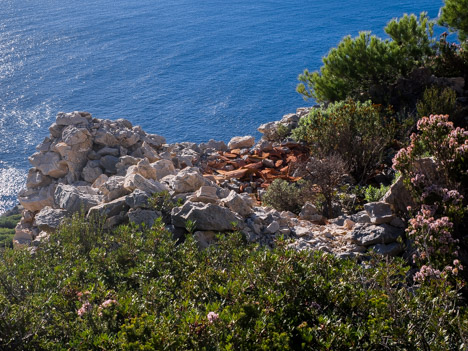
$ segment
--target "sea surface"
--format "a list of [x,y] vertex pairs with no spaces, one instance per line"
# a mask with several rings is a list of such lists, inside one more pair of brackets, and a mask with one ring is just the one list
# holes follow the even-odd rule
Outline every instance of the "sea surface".
[[29,166],[27,158],[35,151],[35,147],[48,133],[48,128],[59,111],[90,111],[94,117],[114,119],[125,118],[149,132],[165,136],[169,142],[187,141],[202,142],[211,138],[227,141],[233,136],[250,134],[260,137],[256,129],[262,123],[280,119],[283,114],[294,112],[298,107],[312,105],[313,101],[305,101],[295,91],[298,76],[304,69],[315,70],[320,67],[322,57],[346,35],[357,35],[359,31],[369,30],[380,36],[384,36],[383,28],[390,19],[408,13],[427,11],[432,19],[437,16],[443,0],[399,0],[387,1],[365,0],[230,0],[72,0],[0,0],[0,213],[15,205],[17,192],[23,187]]

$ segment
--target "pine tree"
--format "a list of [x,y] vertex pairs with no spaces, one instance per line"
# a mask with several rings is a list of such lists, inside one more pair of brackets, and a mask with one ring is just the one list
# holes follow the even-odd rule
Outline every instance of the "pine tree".
[[441,14],[439,20],[439,24],[447,27],[454,32],[458,32],[458,36],[460,41],[462,42],[468,39],[468,0],[445,0],[445,6],[441,8]]

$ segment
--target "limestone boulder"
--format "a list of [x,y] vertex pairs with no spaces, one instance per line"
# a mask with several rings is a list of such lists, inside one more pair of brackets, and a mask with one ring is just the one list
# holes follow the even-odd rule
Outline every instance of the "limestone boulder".
[[84,143],[89,139],[91,138],[91,136],[89,132],[86,128],[79,128],[75,126],[72,125],[65,128],[62,133],[62,139],[67,145],[71,146]]
[[27,189],[28,188],[38,188],[47,186],[53,182],[52,178],[48,176],[43,175],[40,171],[34,168],[31,168],[28,173],[26,184]]
[[149,205],[148,201],[151,196],[150,194],[139,189],[135,189],[132,193],[127,196],[126,197],[126,201],[127,205],[131,208],[147,208],[150,206]]
[[59,184],[56,188],[54,195],[54,201],[57,207],[66,210],[70,214],[83,210],[85,214],[90,208],[99,204],[103,200],[102,196],[97,194],[96,190],[91,187],[87,186],[76,186],[63,184]]
[[155,134],[146,134],[143,138],[144,141],[153,148],[157,150],[157,149],[161,148],[162,145],[166,143],[166,139],[162,136]]
[[173,162],[169,160],[163,159],[150,164],[155,169],[156,173],[156,180],[159,180],[163,178],[168,175],[172,175],[176,174],[176,171]]
[[126,201],[126,196],[124,196],[107,203],[103,203],[96,206],[91,207],[88,212],[88,217],[99,216],[105,216],[106,218],[110,218],[118,215],[122,212],[127,211],[129,207]]
[[378,244],[388,244],[394,242],[404,233],[404,229],[393,227],[387,224],[376,225],[368,224],[356,224],[353,229],[351,233],[351,241],[356,244],[367,247]]
[[75,112],[77,111],[69,113],[59,112],[57,115],[56,120],[56,124],[59,126],[65,126],[83,124],[88,124],[89,120],[92,118],[90,114],[85,112]]
[[215,141],[214,139],[210,139],[207,143],[201,143],[199,146],[201,150],[212,149],[218,151],[227,151],[227,145],[223,142],[225,141]]
[[40,171],[43,175],[48,176],[55,178],[60,178],[64,176],[68,173],[68,167],[66,162],[62,161],[59,153],[53,152],[46,152],[44,153],[38,152],[29,157],[29,160],[33,167]]
[[161,192],[170,190],[165,185],[157,181],[152,180],[144,178],[141,174],[131,174],[127,176],[126,175],[123,186],[127,191],[132,192],[136,189],[146,192],[150,194]]
[[198,190],[201,186],[205,185],[205,180],[203,176],[200,172],[198,168],[192,167],[194,168],[186,168],[182,170],[178,173],[171,179],[169,184],[172,189],[177,193],[183,193],[194,192]]
[[48,233],[56,231],[59,226],[67,214],[67,210],[57,209],[53,209],[52,207],[46,206],[36,215],[34,221],[34,225],[38,227],[40,231],[44,231]]
[[211,203],[215,203],[218,201],[217,188],[212,186],[202,186],[191,196],[186,200],[193,202]]
[[237,149],[250,148],[254,146],[255,142],[255,138],[252,136],[237,136],[232,138],[228,144],[228,149]]
[[226,207],[222,207],[218,205],[210,203],[206,204],[195,202],[186,202],[183,206],[174,208],[171,213],[172,224],[176,227],[184,228],[188,220],[195,222],[195,229],[202,231],[217,231],[219,232],[233,230],[234,224],[238,225],[243,222],[241,217],[237,215]]
[[[130,191],[124,187],[125,178],[121,176],[112,176],[106,180],[102,185],[98,187],[99,191],[104,195],[104,201],[107,202],[114,200],[130,193]],[[93,188],[97,188],[94,185],[93,183]]]
[[119,142],[115,135],[109,130],[103,127],[97,130],[94,136],[94,143],[105,146],[110,147],[115,147],[119,145]]
[[405,185],[402,177],[399,177],[396,181],[389,189],[382,199],[386,203],[390,204],[394,212],[399,213],[407,213],[407,206],[414,206],[415,204],[409,191]]
[[88,161],[82,172],[82,177],[86,182],[90,183],[94,183],[94,182],[97,178],[103,174],[103,170],[102,169],[99,165],[99,161]]
[[22,190],[18,195],[18,199],[21,205],[27,210],[34,212],[40,211],[44,207],[48,206],[52,207],[54,204],[54,196],[56,184],[53,183],[45,187],[34,189],[31,188]]
[[371,203],[367,203],[363,206],[365,210],[369,216],[372,224],[379,224],[388,223],[392,221],[394,217],[392,210],[389,204],[385,202],[373,202]]
[[245,197],[238,194],[233,190],[231,190],[228,196],[220,201],[221,203],[232,211],[233,211],[244,217],[248,216],[253,213],[252,202]]
[[139,208],[133,208],[129,210],[127,214],[130,222],[134,223],[138,225],[145,225],[145,227],[150,228],[152,227],[157,218],[161,217],[162,215],[160,212],[152,210]]
[[157,172],[155,168],[151,166],[149,162],[146,158],[141,160],[140,160],[137,165],[130,166],[127,171],[127,175],[135,174],[139,174],[143,176],[144,178],[149,179],[156,180],[157,178]]

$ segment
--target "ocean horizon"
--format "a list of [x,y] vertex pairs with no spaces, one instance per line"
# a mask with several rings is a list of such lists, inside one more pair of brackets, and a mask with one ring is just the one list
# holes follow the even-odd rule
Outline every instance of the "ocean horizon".
[[28,157],[35,152],[35,146],[49,134],[48,128],[59,111],[89,111],[94,117],[113,119],[124,118],[148,132],[165,136],[169,143],[185,141],[202,142],[214,139],[227,141],[235,135],[254,135],[257,139],[261,136],[256,129],[262,123],[281,119],[283,114],[295,112],[298,107],[314,105],[314,100],[305,101],[295,91],[298,75],[306,68],[312,71],[320,69],[322,57],[346,35],[356,36],[361,31],[370,31],[385,38],[383,28],[389,20],[407,13],[428,12],[430,18],[436,18],[443,1],[418,1],[398,0],[390,3],[365,0],[336,1],[259,0],[255,2],[239,0],[228,3],[217,0],[200,1],[184,0],[161,1],[87,0],[78,2],[67,0],[1,0],[0,5],[0,154],[0,214],[15,206],[17,193],[24,185],[29,166]]

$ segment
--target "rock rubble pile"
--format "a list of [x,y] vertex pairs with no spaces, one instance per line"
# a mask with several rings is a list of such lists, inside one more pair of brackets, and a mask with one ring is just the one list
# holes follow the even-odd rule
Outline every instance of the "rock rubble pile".
[[[49,128],[50,134],[37,148],[37,152],[28,159],[32,165],[28,175],[26,188],[19,195],[19,200],[24,209],[22,218],[16,229],[14,246],[34,246],[58,228],[63,219],[81,211],[87,216],[104,215],[107,228],[128,222],[150,226],[161,216],[166,226],[176,237],[190,230],[203,248],[216,240],[216,233],[241,230],[249,241],[272,246],[278,237],[295,239],[288,245],[297,249],[316,249],[334,253],[343,257],[362,254],[370,249],[385,255],[397,255],[403,251],[402,238],[404,223],[394,216],[390,205],[386,203],[369,203],[363,212],[347,217],[341,217],[330,223],[308,202],[298,217],[290,212],[280,212],[270,208],[259,206],[257,195],[277,178],[297,180],[291,173],[292,166],[308,154],[305,147],[291,142],[279,144],[272,140],[279,127],[291,130],[308,110],[299,108],[297,114],[287,115],[280,121],[263,125],[258,129],[265,134],[256,145],[253,137],[235,137],[226,146],[225,142],[212,140],[202,144],[188,143],[167,144],[164,137],[144,132],[141,128],[124,119],[114,121],[97,119],[86,112],[59,113],[55,123]],[[158,194],[163,201],[167,197],[165,206],[154,206],[158,198]]]

